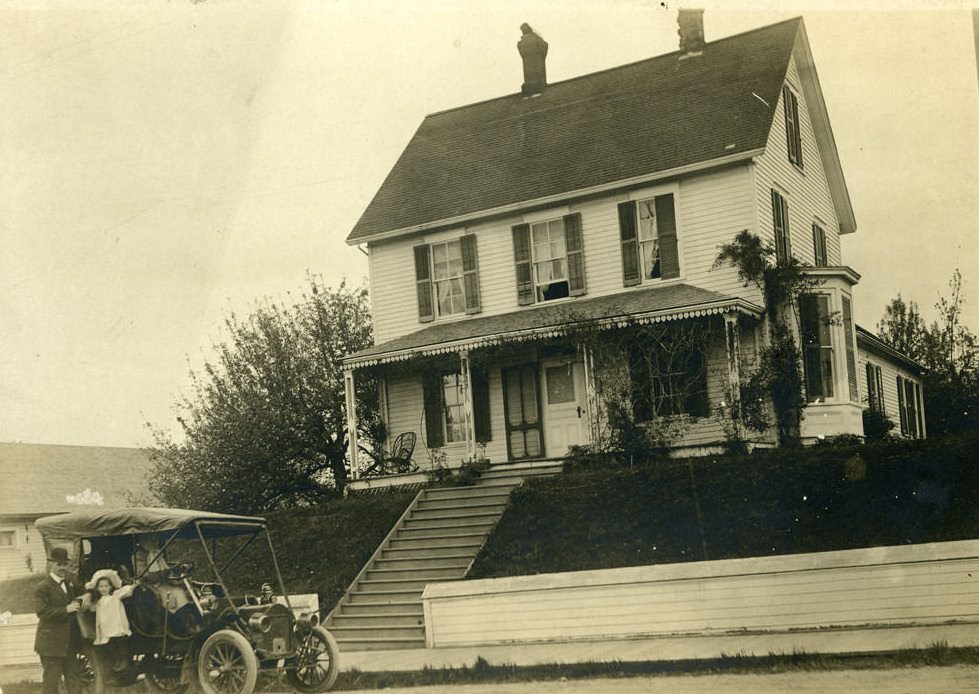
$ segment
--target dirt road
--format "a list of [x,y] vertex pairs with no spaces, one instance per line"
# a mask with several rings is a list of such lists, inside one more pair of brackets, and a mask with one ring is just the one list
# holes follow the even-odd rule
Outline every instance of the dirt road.
[[376,690],[360,690],[360,694],[379,692],[386,694],[679,694],[697,693],[726,694],[751,694],[774,692],[797,694],[825,694],[830,692],[908,694],[941,692],[946,694],[979,692],[979,666],[908,668],[885,670],[848,670],[824,672],[805,672],[764,675],[711,675],[655,676],[627,678],[517,683],[513,684],[450,685]]

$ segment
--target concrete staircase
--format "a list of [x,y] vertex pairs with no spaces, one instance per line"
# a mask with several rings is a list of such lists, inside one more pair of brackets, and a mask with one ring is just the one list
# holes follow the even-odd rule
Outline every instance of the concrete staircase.
[[325,627],[335,638],[341,651],[389,650],[425,647],[425,631],[421,595],[427,583],[459,580],[465,576],[473,560],[503,512],[510,492],[527,477],[558,474],[562,461],[534,461],[495,465],[482,474],[476,485],[422,490],[325,621]]

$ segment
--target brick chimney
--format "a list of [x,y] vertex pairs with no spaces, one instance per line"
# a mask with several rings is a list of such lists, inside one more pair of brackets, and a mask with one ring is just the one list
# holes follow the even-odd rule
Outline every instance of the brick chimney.
[[683,57],[701,55],[705,44],[703,22],[704,9],[679,9],[678,14],[678,23],[679,47]]
[[521,90],[525,96],[540,94],[546,86],[546,71],[545,62],[548,45],[526,22],[520,26],[523,35],[517,45],[523,63],[524,81]]

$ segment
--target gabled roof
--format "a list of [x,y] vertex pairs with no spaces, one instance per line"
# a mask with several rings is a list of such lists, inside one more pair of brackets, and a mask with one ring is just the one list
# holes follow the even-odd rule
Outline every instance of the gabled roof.
[[86,489],[101,495],[104,505],[100,508],[118,508],[132,505],[130,498],[148,494],[147,477],[151,462],[141,449],[104,447],[15,443],[0,443],[0,515],[36,515],[77,510],[83,507],[69,501],[66,497],[82,495]]
[[541,95],[530,97],[515,94],[427,116],[346,240],[350,243],[507,212],[508,206],[542,204],[555,197],[596,192],[603,186],[654,181],[653,174],[669,175],[753,157],[764,150],[788,64],[803,22],[797,18],[706,44],[701,56],[682,58],[677,52],[549,85]]
[[504,343],[561,335],[574,326],[593,321],[601,327],[639,323],[659,322],[733,311],[760,318],[763,309],[742,299],[680,283],[579,300],[569,303],[551,303],[503,314],[439,323],[350,355],[343,360],[348,365],[356,367],[403,360],[415,355],[441,354]]

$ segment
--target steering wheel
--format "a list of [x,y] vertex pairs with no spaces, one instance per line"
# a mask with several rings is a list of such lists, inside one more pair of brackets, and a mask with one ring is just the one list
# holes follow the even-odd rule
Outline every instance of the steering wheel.
[[181,561],[170,568],[170,573],[169,578],[176,580],[179,580],[189,576],[192,572],[195,565],[193,561]]

